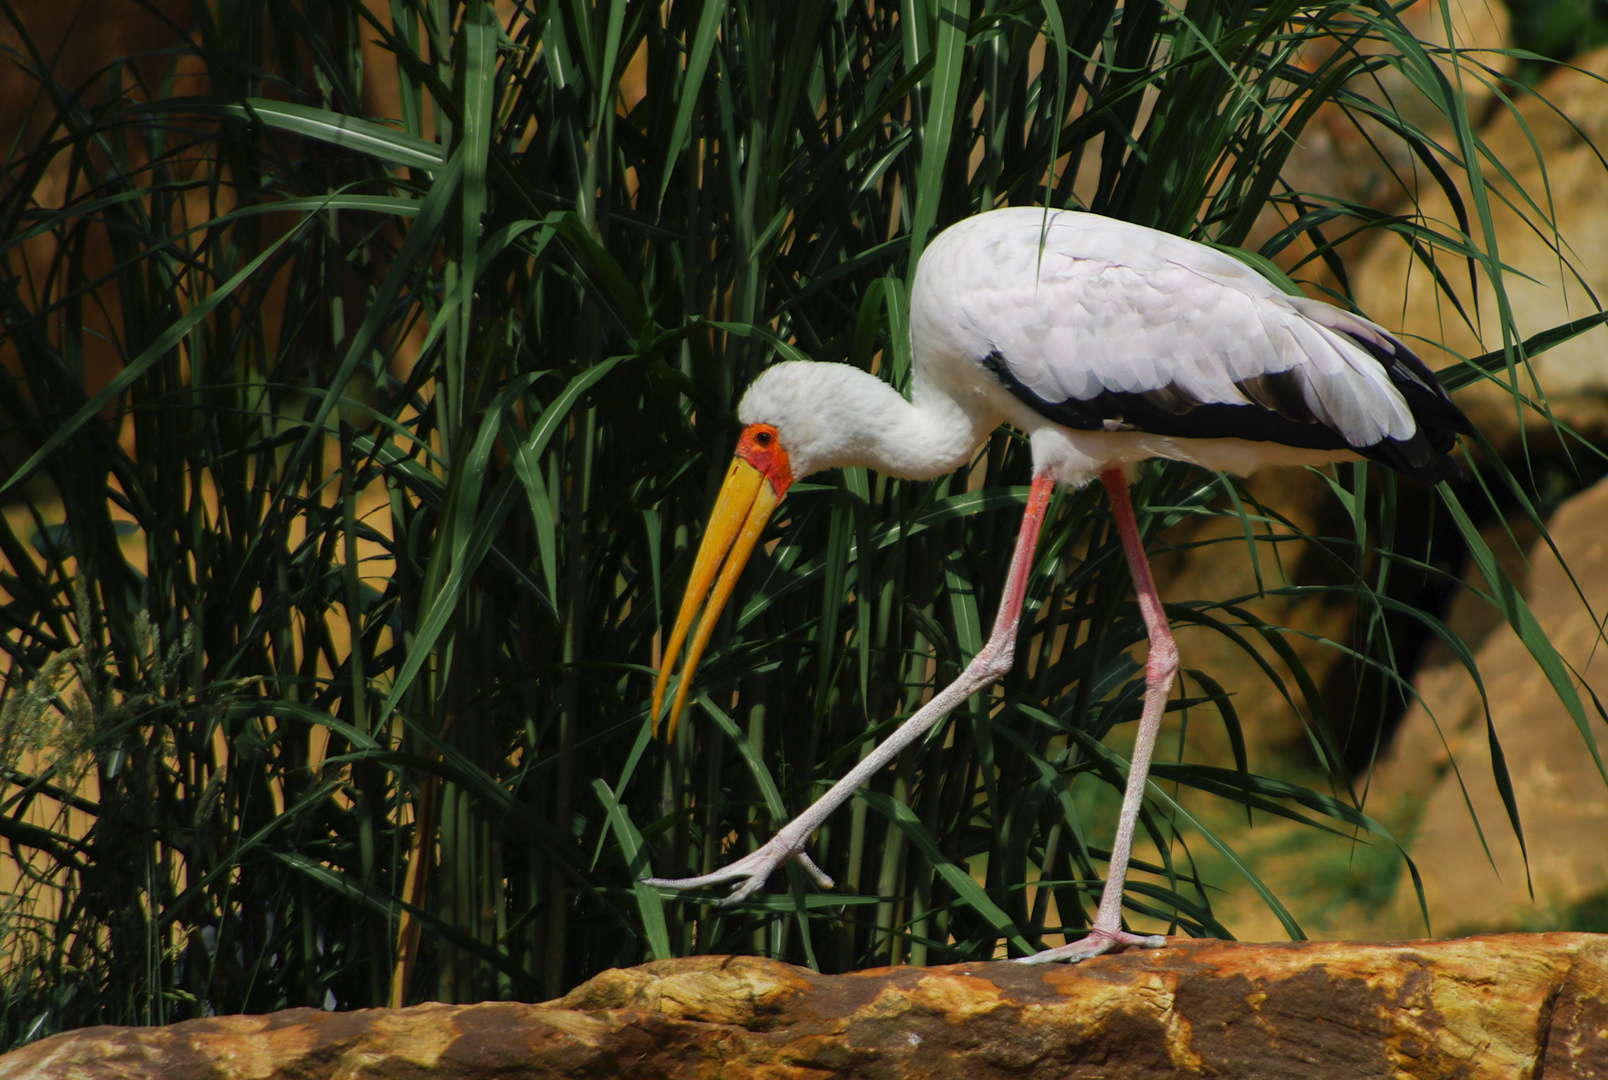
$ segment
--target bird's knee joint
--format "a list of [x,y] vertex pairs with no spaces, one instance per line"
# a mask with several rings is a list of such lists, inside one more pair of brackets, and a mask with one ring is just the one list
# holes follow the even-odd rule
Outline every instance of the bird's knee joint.
[[1146,662],[1147,677],[1153,680],[1160,678],[1171,679],[1176,673],[1180,665],[1179,655],[1175,642],[1169,641],[1151,648]]
[[985,648],[977,657],[981,662],[980,673],[992,680],[1000,679],[1012,669],[1014,662],[1014,648],[1006,648],[996,650]]
[[981,686],[998,680],[1011,670],[1014,660],[1014,651],[1012,647],[999,648],[992,644],[988,644],[975,655],[963,674],[963,679]]

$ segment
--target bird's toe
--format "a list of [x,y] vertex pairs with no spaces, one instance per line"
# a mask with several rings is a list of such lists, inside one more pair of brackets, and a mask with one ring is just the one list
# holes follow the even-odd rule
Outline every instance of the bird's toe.
[[1094,930],[1080,940],[1055,948],[1045,950],[1031,956],[1018,958],[1014,962],[1026,964],[1040,964],[1054,962],[1064,962],[1073,963],[1111,952],[1120,951],[1129,947],[1152,948],[1164,947],[1169,941],[1164,935],[1139,935],[1120,930],[1114,931]]

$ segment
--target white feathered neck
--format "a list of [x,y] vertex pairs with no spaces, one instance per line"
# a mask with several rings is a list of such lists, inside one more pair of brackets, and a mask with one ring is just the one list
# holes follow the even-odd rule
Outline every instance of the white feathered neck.
[[928,479],[958,469],[1001,420],[980,400],[970,409],[925,383],[918,369],[911,403],[878,377],[845,364],[793,360],[772,366],[760,375],[744,394],[737,412],[742,424],[767,423],[775,427],[796,479],[832,467],[863,466],[904,479]]

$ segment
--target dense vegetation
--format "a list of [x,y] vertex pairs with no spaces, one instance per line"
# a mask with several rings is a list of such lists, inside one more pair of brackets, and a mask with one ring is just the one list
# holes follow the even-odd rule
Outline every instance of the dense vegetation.
[[[964,662],[985,636],[1019,517],[1028,453],[1016,435],[997,433],[967,472],[917,485],[850,470],[796,485],[702,666],[696,700],[673,745],[650,742],[645,708],[657,651],[730,447],[736,394],[778,355],[841,361],[908,383],[908,280],[924,244],[946,224],[996,204],[1069,204],[1231,247],[1344,295],[1343,242],[1360,227],[1398,233],[1457,296],[1477,274],[1499,282],[1485,187],[1462,166],[1480,154],[1453,81],[1490,79],[1475,59],[1431,55],[1386,4],[1087,2],[483,3],[260,0],[184,7],[171,47],[63,86],[7,6],[38,90],[0,188],[0,338],[8,504],[0,536],[7,664],[0,734],[0,821],[13,877],[3,927],[4,1044],[90,1022],[158,1024],[202,1013],[554,995],[604,967],[696,951],[754,951],[829,969],[1022,953],[1090,917],[1125,760],[1103,741],[1138,717],[1143,629],[1098,491],[1059,496],[1038,557],[1018,668],[835,818],[811,849],[840,890],[821,895],[795,874],[736,910],[663,899],[636,879],[710,869],[768,835]],[[1178,597],[1168,613],[1269,658],[1266,684],[1308,722],[1318,790],[1248,772],[1233,700],[1186,658],[1177,722],[1218,726],[1238,768],[1160,762],[1127,899],[1134,916],[1180,933],[1222,935],[1213,889],[1255,889],[1298,937],[1298,923],[1194,807],[1203,797],[1393,844],[1361,809],[1321,697],[1285,638],[1228,597]],[[1345,109],[1413,148],[1425,182],[1458,190],[1468,234],[1280,182],[1293,142],[1321,108]],[[1391,649],[1378,644],[1391,574],[1424,573],[1426,554],[1395,539],[1396,479],[1349,465],[1327,475],[1348,509],[1344,535],[1296,538],[1329,569],[1322,588],[1359,607],[1356,655],[1395,678]],[[1134,492],[1148,533],[1200,512],[1241,515],[1245,543],[1272,519],[1225,478],[1155,463]],[[1431,136],[1370,93],[1390,71],[1451,122]],[[1515,594],[1495,588],[1492,600],[1529,641],[1582,724],[1568,679]],[[1523,357],[1511,348],[1447,373],[1459,385]],[[1445,489],[1444,523],[1479,555],[1484,544]],[[1235,876],[1202,881],[1201,850]]]

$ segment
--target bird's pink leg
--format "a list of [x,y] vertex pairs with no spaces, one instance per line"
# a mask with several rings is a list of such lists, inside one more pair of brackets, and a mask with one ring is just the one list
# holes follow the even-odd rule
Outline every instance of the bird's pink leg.
[[1026,509],[1005,586],[1005,593],[989,640],[955,681],[937,694],[814,803],[761,848],[717,872],[686,879],[647,879],[646,883],[663,888],[687,889],[734,883],[733,891],[720,902],[724,905],[738,903],[758,889],[772,872],[789,861],[797,861],[823,889],[832,887],[832,879],[814,865],[803,850],[808,837],[871,776],[889,766],[901,752],[973,694],[997,680],[1013,667],[1014,648],[1037,538],[1055,481],[1049,472],[1040,472],[1033,477]]
[[1041,963],[1060,960],[1075,961],[1129,946],[1158,947],[1166,945],[1166,937],[1133,934],[1121,929],[1121,910],[1127,868],[1161,718],[1179,664],[1177,651],[1155,587],[1121,470],[1111,468],[1102,474],[1136,590],[1137,599],[1150,641],[1146,668],[1146,694],[1101,901],[1091,931],[1080,940],[1021,959],[1022,963]]

